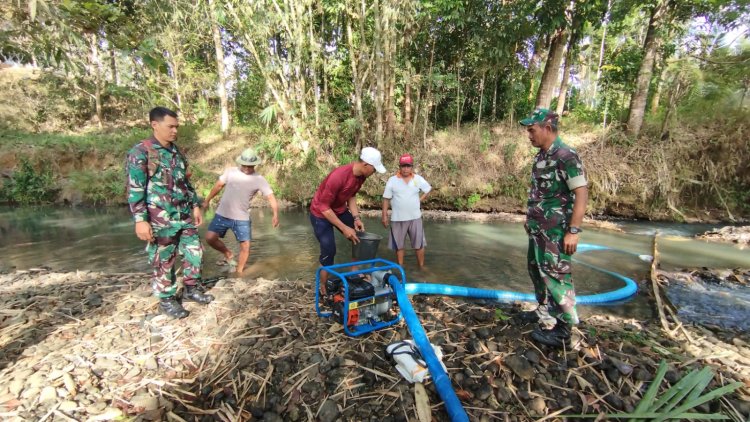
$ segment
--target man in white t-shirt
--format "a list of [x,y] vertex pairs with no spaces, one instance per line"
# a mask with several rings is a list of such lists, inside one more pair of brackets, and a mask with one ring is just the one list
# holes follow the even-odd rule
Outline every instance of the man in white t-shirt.
[[[249,208],[251,199],[259,191],[267,198],[273,211],[272,224],[274,228],[279,226],[278,211],[278,205],[271,188],[265,178],[255,172],[255,166],[259,165],[262,161],[253,148],[246,148],[236,160],[239,167],[228,168],[221,176],[210,192],[203,204],[204,208],[208,208],[211,200],[223,189],[227,188],[222,196],[214,218],[208,228],[206,240],[210,246],[224,255],[223,264],[236,265],[237,275],[242,273],[250,255],[251,227]],[[221,240],[225,235],[227,231],[231,229],[240,245],[240,250],[238,260],[234,262],[234,255]]]
[[398,264],[403,266],[404,256],[404,248],[407,234],[410,239],[412,248],[415,249],[419,268],[424,268],[424,250],[426,243],[422,224],[420,203],[424,200],[432,189],[429,183],[421,176],[413,172],[414,158],[408,153],[401,156],[399,160],[399,171],[387,181],[383,196],[382,213],[382,224],[388,228],[388,214],[389,204],[392,208],[390,236],[389,237],[389,248],[396,251]]

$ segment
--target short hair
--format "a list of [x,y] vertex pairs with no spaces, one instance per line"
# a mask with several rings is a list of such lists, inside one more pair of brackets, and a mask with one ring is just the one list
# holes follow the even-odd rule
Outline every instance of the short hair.
[[149,122],[156,121],[163,121],[165,116],[169,116],[174,118],[178,118],[178,114],[172,110],[165,107],[156,107],[151,109],[149,113]]

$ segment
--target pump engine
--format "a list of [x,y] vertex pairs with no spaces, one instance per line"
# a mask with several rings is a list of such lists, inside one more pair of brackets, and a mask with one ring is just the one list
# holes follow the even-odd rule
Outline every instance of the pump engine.
[[[384,282],[384,272],[380,271],[369,275],[355,275],[346,277],[348,286],[348,303],[347,326],[352,327],[360,325],[371,325],[378,322],[391,319],[390,311],[393,307],[395,297],[391,287]],[[327,301],[332,310],[332,316],[339,323],[344,324],[345,289],[341,279],[331,279],[326,282]]]
[[[316,310],[319,316],[329,316],[339,323],[345,325],[344,330],[348,336],[356,336],[392,325],[400,320],[401,314],[397,310],[395,294],[389,282],[389,278],[394,277],[393,270],[403,274],[403,270],[397,265],[385,260],[376,259],[374,260],[335,265],[321,268],[328,272],[329,277],[326,283],[326,294],[316,302]],[[319,272],[315,282],[317,287],[320,283]],[[330,312],[322,311],[320,305],[330,310]],[[349,266],[350,271],[341,271]],[[403,282],[397,277],[393,281]]]

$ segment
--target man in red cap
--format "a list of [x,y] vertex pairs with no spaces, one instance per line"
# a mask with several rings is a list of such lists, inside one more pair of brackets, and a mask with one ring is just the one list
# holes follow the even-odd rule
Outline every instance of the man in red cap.
[[384,227],[388,227],[388,208],[392,206],[389,248],[396,251],[398,264],[403,266],[404,256],[404,249],[407,234],[410,240],[412,248],[415,249],[419,268],[424,268],[424,249],[426,245],[421,216],[421,204],[432,189],[429,183],[421,176],[413,172],[414,159],[410,154],[406,153],[399,158],[399,171],[388,180],[383,196],[382,213],[382,222]]

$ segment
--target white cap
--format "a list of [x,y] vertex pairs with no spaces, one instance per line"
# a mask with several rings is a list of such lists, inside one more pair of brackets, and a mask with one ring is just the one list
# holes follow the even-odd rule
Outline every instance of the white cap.
[[372,147],[366,147],[361,150],[360,159],[366,163],[372,165],[376,169],[378,173],[385,173],[386,170],[382,163],[381,154],[378,150]]

